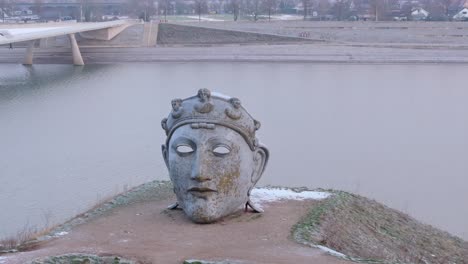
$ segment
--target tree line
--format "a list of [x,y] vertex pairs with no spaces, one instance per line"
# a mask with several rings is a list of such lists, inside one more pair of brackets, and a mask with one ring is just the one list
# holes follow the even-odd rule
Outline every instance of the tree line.
[[[313,19],[322,20],[338,20],[355,19],[390,20],[396,16],[411,17],[411,12],[416,8],[423,8],[429,12],[434,20],[450,20],[454,12],[462,7],[465,0],[422,0],[416,1],[406,0],[320,0],[125,0],[119,3],[120,7],[117,15],[128,15],[135,16],[148,21],[156,16],[163,17],[170,15],[177,15],[196,14],[200,19],[202,14],[213,13],[231,14],[235,22],[242,16],[256,21],[261,18],[270,19],[273,14],[301,14],[305,20]],[[75,17],[88,21],[99,20],[102,14],[109,12],[96,4],[103,0],[76,0],[80,7]],[[15,0],[0,0],[0,11],[4,20],[5,16],[5,10],[11,10],[15,4]],[[33,8],[35,13],[41,15],[44,4],[48,0],[33,0]]]
[[301,14],[305,20],[312,19],[323,19],[344,20],[352,18],[356,19],[361,18],[376,20],[391,20],[396,16],[409,18],[410,20],[412,11],[418,8],[422,8],[430,13],[431,18],[435,20],[450,20],[454,13],[460,11],[466,0],[421,0],[417,1],[411,0],[308,0],[192,0],[188,1],[182,0],[129,0],[134,8],[133,13],[142,13],[142,10],[147,10],[145,17],[159,14],[168,15],[168,14],[175,15],[185,14],[191,11],[200,16],[209,12],[216,13],[224,13],[231,14],[234,21],[238,20],[240,16],[244,16],[256,21],[261,17],[270,19],[272,14]]
[[395,16],[411,19],[411,13],[416,9],[424,9],[430,14],[432,19],[437,20],[450,20],[452,16],[463,8],[465,0],[421,0],[417,1],[387,0],[335,0],[333,4],[327,0],[301,0],[303,8],[304,19],[310,18],[314,16],[323,17],[328,15],[337,20],[343,20],[351,18],[357,18],[362,17],[378,21],[381,20],[392,20]]

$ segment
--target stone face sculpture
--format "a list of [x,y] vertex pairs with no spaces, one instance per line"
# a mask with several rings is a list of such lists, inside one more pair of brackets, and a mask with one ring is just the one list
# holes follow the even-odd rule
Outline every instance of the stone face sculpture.
[[168,117],[163,119],[161,124],[167,135],[166,141],[162,148],[163,157],[167,166],[177,199],[177,203],[174,207],[180,206],[191,220],[198,223],[208,223],[213,222],[236,211],[243,205],[249,206],[256,212],[260,212],[249,199],[250,192],[264,172],[269,156],[269,152],[265,146],[261,145],[255,135],[256,131],[260,128],[260,124],[242,107],[239,99],[211,93],[209,89],[200,89],[197,95],[184,99],[173,99],[172,104],[172,110]]

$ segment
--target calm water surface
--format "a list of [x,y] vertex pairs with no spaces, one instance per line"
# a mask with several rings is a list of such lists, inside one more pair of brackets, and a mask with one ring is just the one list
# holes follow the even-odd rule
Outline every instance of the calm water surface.
[[263,124],[258,137],[270,147],[271,155],[269,166],[260,184],[316,187],[342,189],[368,196],[468,240],[468,89],[466,85],[468,66],[454,65],[349,65],[317,64],[166,63],[162,64],[130,64],[76,67],[65,65],[37,65],[30,67],[0,64],[0,237],[14,234],[26,226],[42,226],[45,222],[56,223],[83,211],[105,198],[142,183],[156,179],[169,179],[160,154],[160,146],[165,140],[159,121],[169,113],[171,98],[190,96],[203,87],[241,98],[243,105]]

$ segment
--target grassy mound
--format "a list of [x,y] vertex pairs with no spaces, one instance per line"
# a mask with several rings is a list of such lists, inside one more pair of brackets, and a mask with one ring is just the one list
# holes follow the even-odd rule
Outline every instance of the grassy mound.
[[335,250],[346,255],[351,259],[356,261],[380,263],[468,263],[468,243],[448,233],[422,223],[403,213],[385,206],[372,200],[353,194],[337,191],[330,197],[320,202],[309,211],[298,224],[293,227],[292,232],[294,239],[301,243],[308,244],[321,245]]
[[126,260],[116,256],[108,256],[102,257],[94,255],[82,254],[67,254],[65,255],[55,256],[42,259],[38,259],[31,262],[30,264],[135,264],[135,261]]

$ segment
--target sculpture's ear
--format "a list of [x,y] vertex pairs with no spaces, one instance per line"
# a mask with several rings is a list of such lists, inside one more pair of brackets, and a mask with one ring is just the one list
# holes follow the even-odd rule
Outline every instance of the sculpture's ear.
[[260,145],[254,152],[254,167],[255,167],[252,175],[252,179],[253,186],[258,182],[262,175],[266,167],[269,157],[269,152],[266,146],[265,146],[261,144]]
[[163,158],[168,169],[169,169],[168,153],[168,152],[167,148],[165,144],[164,143],[161,147],[162,153]]

